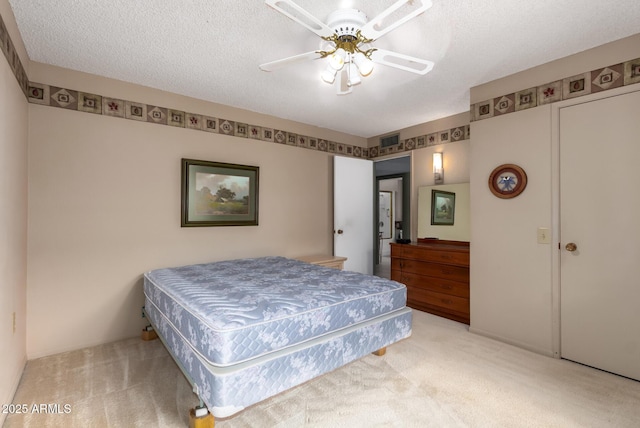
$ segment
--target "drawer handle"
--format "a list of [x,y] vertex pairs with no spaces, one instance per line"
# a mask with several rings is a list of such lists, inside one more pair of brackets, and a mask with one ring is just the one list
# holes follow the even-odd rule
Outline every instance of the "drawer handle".
[[453,301],[446,299],[441,299],[441,302],[444,304],[449,305],[453,304]]
[[451,259],[451,256],[450,255],[442,254],[439,256],[443,259],[447,260]]
[[450,270],[448,270],[442,269],[441,272],[442,274],[447,275],[452,275],[454,272]]
[[443,289],[448,290],[452,290],[453,287],[450,285],[442,284],[439,286]]

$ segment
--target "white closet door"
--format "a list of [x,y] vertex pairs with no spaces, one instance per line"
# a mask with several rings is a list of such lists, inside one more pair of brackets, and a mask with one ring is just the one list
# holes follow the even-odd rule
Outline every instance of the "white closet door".
[[560,263],[561,357],[628,377],[640,380],[640,117],[637,110],[640,105],[640,91],[560,108]]

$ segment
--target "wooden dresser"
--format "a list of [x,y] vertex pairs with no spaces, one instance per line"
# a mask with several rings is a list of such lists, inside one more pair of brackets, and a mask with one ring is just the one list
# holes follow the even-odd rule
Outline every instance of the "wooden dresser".
[[391,279],[407,285],[407,306],[464,323],[469,324],[470,320],[469,287],[469,242],[451,241],[432,239],[419,239],[417,244],[391,244]]

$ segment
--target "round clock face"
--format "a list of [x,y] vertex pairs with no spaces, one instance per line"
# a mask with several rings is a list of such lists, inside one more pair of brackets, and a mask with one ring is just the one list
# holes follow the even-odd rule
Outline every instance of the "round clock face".
[[525,189],[527,182],[527,176],[523,169],[516,165],[512,164],[504,164],[494,169],[489,178],[489,187],[492,193],[497,197],[505,199],[512,198],[519,195]]

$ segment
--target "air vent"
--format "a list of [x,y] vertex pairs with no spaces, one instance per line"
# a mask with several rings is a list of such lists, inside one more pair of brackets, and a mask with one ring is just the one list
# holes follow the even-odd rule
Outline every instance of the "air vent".
[[396,135],[392,135],[380,138],[380,145],[383,149],[384,148],[396,145],[399,143],[399,134],[394,134]]

